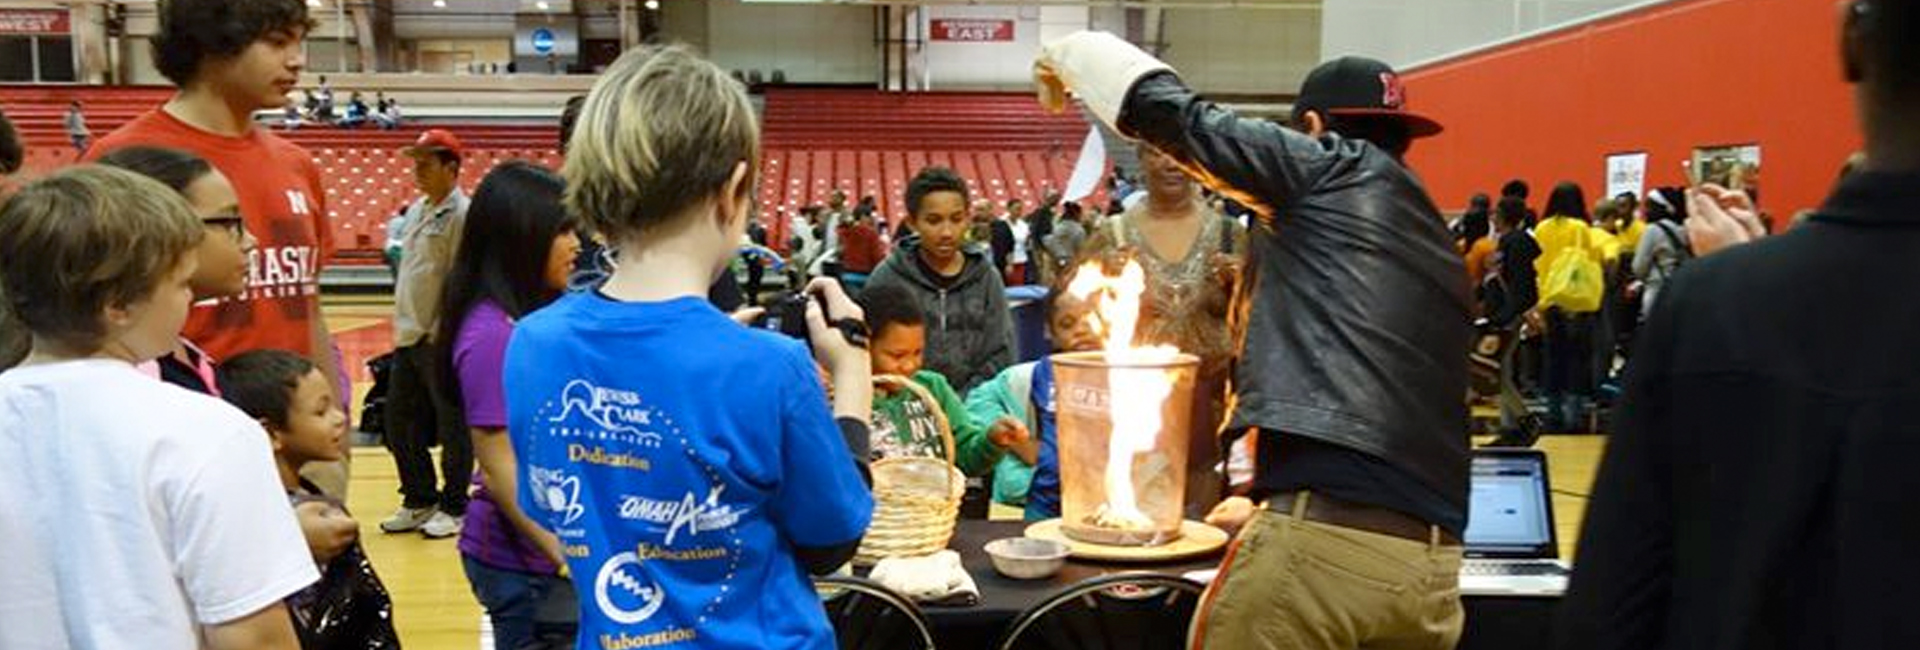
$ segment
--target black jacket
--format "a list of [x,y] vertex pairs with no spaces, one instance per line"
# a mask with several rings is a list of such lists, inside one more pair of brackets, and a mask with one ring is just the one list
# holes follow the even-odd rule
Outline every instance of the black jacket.
[[1538,304],[1538,275],[1534,264],[1542,252],[1534,238],[1524,230],[1517,229],[1502,235],[1498,242],[1494,261],[1489,275],[1479,288],[1484,315],[1492,324],[1504,328],[1513,326],[1524,314]]
[[1368,143],[1329,135],[1316,139],[1262,120],[1242,119],[1192,93],[1172,73],[1155,73],[1138,80],[1127,95],[1118,119],[1120,131],[1164,152],[1207,185],[1253,209],[1260,216],[1251,231],[1245,277],[1231,317],[1241,344],[1234,377],[1235,406],[1227,432],[1256,427],[1317,439],[1373,456],[1421,480],[1465,511],[1468,486],[1467,352],[1471,336],[1469,282],[1444,220],[1417,178],[1393,156]]
[[1846,180],[1815,217],[1790,232],[1690,262],[1671,279],[1643,332],[1631,367],[1617,429],[1607,447],[1586,515],[1556,645],[1564,650],[1837,648],[1866,650],[1920,647],[1920,617],[1911,612],[1920,595],[1920,510],[1913,501],[1920,492],[1920,339],[1920,303],[1912,293],[1920,278],[1920,176],[1864,173]]
[[995,219],[989,224],[990,234],[989,246],[993,267],[1003,272],[1008,266],[1011,254],[1016,244],[1014,234],[1009,221],[1005,219]]

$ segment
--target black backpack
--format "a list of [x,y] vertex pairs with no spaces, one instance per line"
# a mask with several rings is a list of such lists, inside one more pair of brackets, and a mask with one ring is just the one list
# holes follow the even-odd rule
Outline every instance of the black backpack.
[[384,435],[386,430],[384,409],[386,405],[389,380],[394,360],[392,351],[367,360],[366,364],[374,383],[363,399],[362,411],[359,426],[360,431],[367,434]]

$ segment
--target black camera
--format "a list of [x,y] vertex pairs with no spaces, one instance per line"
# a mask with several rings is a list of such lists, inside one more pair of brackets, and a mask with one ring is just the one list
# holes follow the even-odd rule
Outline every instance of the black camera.
[[752,327],[776,332],[806,343],[811,351],[812,345],[809,328],[806,319],[806,310],[809,302],[818,303],[829,324],[840,331],[847,341],[854,346],[865,349],[869,342],[869,334],[863,321],[850,318],[836,318],[822,296],[814,293],[787,293],[779,296],[766,307],[766,312],[752,323]]
[[804,342],[810,341],[809,330],[805,317],[808,302],[820,299],[809,294],[786,293],[775,298],[766,308],[766,312],[753,322],[753,327],[773,331]]

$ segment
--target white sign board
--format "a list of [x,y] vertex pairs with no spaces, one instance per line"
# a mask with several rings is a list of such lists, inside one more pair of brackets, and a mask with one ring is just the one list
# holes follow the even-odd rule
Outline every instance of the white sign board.
[[1608,155],[1606,163],[1605,197],[1609,198],[1629,193],[1638,198],[1644,198],[1648,154],[1641,152]]

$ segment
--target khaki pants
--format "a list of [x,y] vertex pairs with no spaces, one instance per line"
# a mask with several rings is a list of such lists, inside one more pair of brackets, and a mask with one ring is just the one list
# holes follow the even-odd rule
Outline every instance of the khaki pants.
[[1190,632],[1189,643],[1193,650],[1354,650],[1451,650],[1459,640],[1465,618],[1457,583],[1463,557],[1461,547],[1419,542],[1300,519],[1311,494],[1296,496],[1292,515],[1258,510],[1229,549],[1221,571],[1206,592]]

